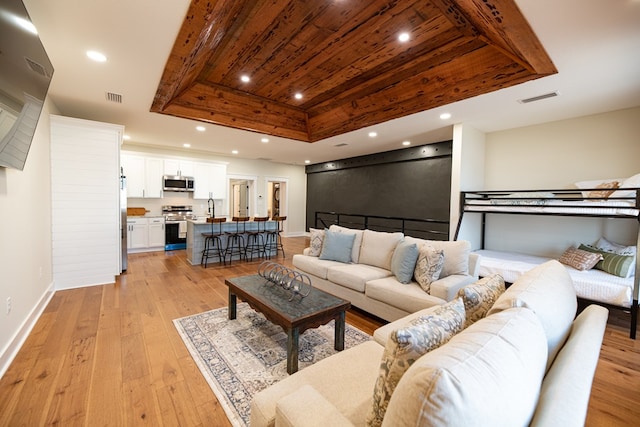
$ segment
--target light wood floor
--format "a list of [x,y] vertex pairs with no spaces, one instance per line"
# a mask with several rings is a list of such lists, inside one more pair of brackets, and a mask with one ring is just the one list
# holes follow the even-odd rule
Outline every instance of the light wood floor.
[[[231,266],[203,268],[186,263],[184,251],[130,255],[128,272],[114,284],[57,292],[9,369],[0,381],[0,426],[124,426],[128,425],[173,426],[229,426],[225,414],[180,339],[172,323],[173,319],[225,306],[228,300],[224,277],[255,273],[260,261],[235,263]],[[628,338],[626,319],[613,312],[607,330],[593,387],[587,422],[587,426],[637,426],[640,419],[640,339],[633,341]],[[347,322],[370,333],[382,322],[353,309],[347,316]],[[285,239],[286,259],[278,258],[279,262],[290,265],[292,254],[301,252],[307,242],[305,238]]]

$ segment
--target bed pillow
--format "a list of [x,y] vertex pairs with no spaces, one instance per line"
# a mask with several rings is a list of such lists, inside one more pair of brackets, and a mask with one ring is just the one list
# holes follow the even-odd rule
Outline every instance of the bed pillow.
[[597,190],[593,190],[588,192],[588,198],[607,198],[619,187],[620,183],[617,181],[608,182],[602,183],[596,186]]
[[614,192],[611,197],[631,197],[635,196],[635,191],[624,190],[624,188],[640,188],[640,173],[633,176],[623,180],[618,180],[621,182],[620,187],[621,189]]
[[311,256],[318,257],[320,254],[322,249],[325,232],[325,230],[310,228],[310,249],[308,255]]
[[403,375],[412,364],[424,354],[437,348],[449,341],[452,337],[463,329],[465,322],[465,311],[463,301],[459,298],[439,307],[431,313],[413,320],[409,325],[391,332],[387,341],[382,358],[378,377],[374,388],[373,403],[367,418],[367,426],[381,426],[389,401],[398,383]]
[[633,256],[619,255],[600,250],[589,245],[580,244],[579,249],[587,251],[602,254],[603,259],[596,264],[595,268],[606,272],[610,274],[625,278],[632,277],[635,261],[635,257]]
[[443,250],[434,248],[426,244],[419,248],[419,253],[415,267],[414,274],[416,280],[423,290],[429,294],[431,283],[439,279],[444,266],[445,259]]
[[559,259],[561,263],[569,266],[581,271],[590,270],[600,261],[604,259],[601,254],[572,247],[570,247],[563,253]]
[[[576,182],[574,185],[580,190],[589,189],[581,192],[583,197],[589,197],[590,190],[594,189],[603,184],[607,184],[613,182],[623,183],[624,179],[603,179],[599,180],[593,180]],[[620,191],[616,191],[613,195],[614,195]]]
[[346,263],[351,263],[351,254],[355,236],[354,234],[350,234],[335,232],[326,229],[322,249],[319,258],[325,260],[331,260]]
[[417,245],[413,243],[402,241],[397,246],[392,256],[391,265],[391,271],[400,283],[406,284],[410,283],[413,276],[417,260],[419,255],[419,251]]
[[632,256],[636,255],[637,250],[636,246],[627,246],[612,242],[603,237],[602,236],[599,240],[592,245],[595,248],[604,251],[620,255]]

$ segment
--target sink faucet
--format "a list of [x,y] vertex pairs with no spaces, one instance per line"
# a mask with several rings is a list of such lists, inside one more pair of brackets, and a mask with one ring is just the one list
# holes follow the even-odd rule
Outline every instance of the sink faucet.
[[213,199],[211,198],[209,198],[208,203],[208,211],[211,218],[214,218],[215,216],[215,204]]

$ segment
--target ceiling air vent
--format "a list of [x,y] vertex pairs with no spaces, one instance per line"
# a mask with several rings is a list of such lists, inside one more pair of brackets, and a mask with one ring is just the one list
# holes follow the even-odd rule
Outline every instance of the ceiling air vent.
[[333,146],[337,147],[341,147],[346,146],[349,144],[345,143],[339,143]]
[[518,100],[519,103],[525,104],[542,100],[559,96],[559,92],[557,91],[553,91],[555,92],[552,92],[533,97],[524,99]]
[[25,60],[29,68],[36,73],[48,78],[51,78],[51,76],[47,71],[45,67],[37,62],[27,57],[24,57]]
[[122,96],[123,95],[110,92],[106,92],[106,97],[107,101],[118,103],[122,104]]

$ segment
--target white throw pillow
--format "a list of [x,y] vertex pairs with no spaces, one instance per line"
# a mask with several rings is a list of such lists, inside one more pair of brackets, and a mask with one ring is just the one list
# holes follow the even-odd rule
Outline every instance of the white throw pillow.
[[310,228],[310,249],[307,255],[317,257],[320,255],[322,248],[325,232],[325,230]]
[[435,249],[429,245],[424,244],[419,250],[418,257],[415,267],[414,274],[416,280],[423,290],[428,293],[430,292],[431,283],[439,279],[442,271],[445,260],[444,251]]
[[397,245],[404,237],[403,233],[398,232],[394,233],[381,232],[369,230],[364,230],[360,252],[359,263],[373,266],[389,270],[391,270],[391,260],[395,249]]

